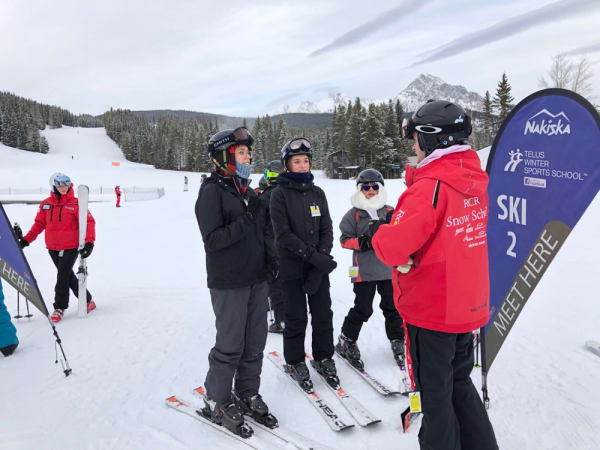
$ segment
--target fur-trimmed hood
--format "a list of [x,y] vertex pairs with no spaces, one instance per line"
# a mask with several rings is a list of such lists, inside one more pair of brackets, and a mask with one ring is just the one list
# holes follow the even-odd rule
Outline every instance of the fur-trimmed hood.
[[382,183],[377,183],[379,187],[378,195],[374,196],[370,199],[367,199],[362,193],[362,183],[359,183],[356,191],[351,197],[351,203],[355,208],[367,211],[372,210],[376,211],[385,206],[387,201],[387,192],[385,187]]

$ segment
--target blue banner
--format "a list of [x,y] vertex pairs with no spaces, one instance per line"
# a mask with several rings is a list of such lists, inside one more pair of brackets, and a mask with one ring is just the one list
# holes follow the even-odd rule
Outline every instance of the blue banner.
[[493,143],[487,165],[490,182],[488,189],[490,210],[487,230],[489,254],[490,286],[490,321],[482,330],[484,336],[483,357],[484,371],[488,370],[528,299],[571,231],[600,189],[600,117],[592,105],[582,97],[570,91],[561,89],[547,89],[532,94],[517,105],[504,122]]
[[49,313],[40,292],[35,279],[15,236],[10,222],[2,205],[0,203],[0,275],[6,282],[12,286],[33,304],[41,312],[48,317]]

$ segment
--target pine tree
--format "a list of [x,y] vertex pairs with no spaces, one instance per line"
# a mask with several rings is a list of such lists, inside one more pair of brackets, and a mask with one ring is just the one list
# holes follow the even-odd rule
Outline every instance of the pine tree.
[[482,106],[482,113],[483,115],[482,120],[482,124],[483,142],[482,143],[484,147],[490,145],[493,139],[492,136],[496,133],[494,116],[493,111],[493,104],[490,95],[489,91],[486,91],[483,101]]
[[507,73],[503,73],[502,77],[498,84],[497,88],[496,93],[492,101],[492,103],[497,113],[499,123],[498,128],[504,121],[510,112],[513,106],[512,101],[513,103],[514,99],[511,95],[511,86],[508,81],[506,74]]

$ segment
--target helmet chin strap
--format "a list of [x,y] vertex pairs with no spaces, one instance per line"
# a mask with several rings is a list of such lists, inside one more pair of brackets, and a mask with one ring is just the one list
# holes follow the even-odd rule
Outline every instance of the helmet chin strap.
[[230,169],[227,164],[224,165],[220,164],[216,158],[212,158],[212,161],[216,167],[223,171],[226,174],[230,176],[234,176],[235,174],[235,172]]

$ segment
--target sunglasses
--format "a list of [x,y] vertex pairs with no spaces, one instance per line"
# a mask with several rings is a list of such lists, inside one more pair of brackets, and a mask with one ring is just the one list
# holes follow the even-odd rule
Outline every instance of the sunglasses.
[[363,185],[362,188],[363,191],[368,191],[372,189],[375,191],[378,191],[379,189],[379,184],[376,184],[372,185]]

